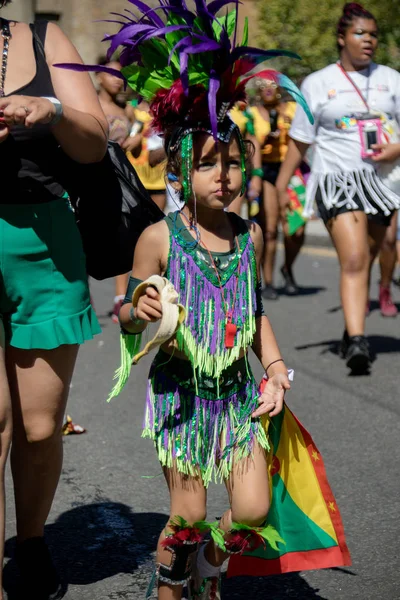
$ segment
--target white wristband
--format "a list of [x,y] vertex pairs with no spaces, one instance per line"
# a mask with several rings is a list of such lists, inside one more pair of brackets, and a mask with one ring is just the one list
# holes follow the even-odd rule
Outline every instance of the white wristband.
[[57,98],[53,97],[41,97],[48,100],[52,103],[55,108],[55,114],[49,123],[52,126],[59,122],[63,115],[63,108],[61,103]]

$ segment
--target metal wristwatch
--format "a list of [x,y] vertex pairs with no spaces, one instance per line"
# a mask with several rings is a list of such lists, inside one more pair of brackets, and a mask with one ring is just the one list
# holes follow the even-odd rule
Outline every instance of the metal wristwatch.
[[63,108],[61,103],[57,98],[53,97],[43,97],[41,98],[49,100],[52,103],[55,108],[55,114],[49,123],[52,126],[59,122],[59,121],[63,115]]

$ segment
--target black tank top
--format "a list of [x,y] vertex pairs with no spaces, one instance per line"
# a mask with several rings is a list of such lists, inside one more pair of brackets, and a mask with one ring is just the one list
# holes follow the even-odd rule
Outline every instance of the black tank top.
[[[52,133],[49,125],[37,124],[31,129],[20,126],[13,127],[7,139],[0,146],[0,162],[2,176],[0,186],[0,204],[21,204],[44,203],[63,196],[64,190],[57,180],[58,164],[57,158],[59,145]],[[45,96],[54,97],[55,95],[48,66],[43,53],[37,41],[33,35],[33,47],[36,63],[36,74],[29,83],[8,95]],[[47,28],[47,22],[43,21],[31,25],[31,29],[36,32],[44,47]]]

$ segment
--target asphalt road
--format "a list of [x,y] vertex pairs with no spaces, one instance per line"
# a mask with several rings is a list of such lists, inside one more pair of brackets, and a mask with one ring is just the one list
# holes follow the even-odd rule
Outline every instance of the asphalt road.
[[[368,336],[377,353],[371,376],[350,377],[334,350],[342,332],[342,319],[338,294],[338,272],[336,260],[326,249],[322,254],[301,255],[297,269],[297,278],[304,287],[298,298],[283,297],[266,305],[287,364],[295,369],[295,381],[287,402],[311,433],[324,458],[330,482],[341,510],[353,563],[351,568],[308,572],[277,577],[224,580],[223,600],[282,600],[287,598],[301,600],[399,600],[400,432],[399,382],[400,358],[400,319],[386,320],[381,317],[375,300],[368,322]],[[103,334],[82,348],[73,383],[68,411],[76,422],[88,428],[86,435],[66,437],[64,470],[46,532],[58,567],[68,585],[67,600],[140,600],[144,597],[151,568],[156,539],[168,515],[168,495],[151,442],[140,438],[146,376],[151,359],[146,359],[135,369],[124,393],[110,405],[105,402],[119,358],[118,329],[106,315],[113,297],[112,281],[92,284],[95,307],[103,327]],[[12,600],[15,573],[12,557],[15,531],[11,482],[8,474],[7,485],[8,504],[5,579]],[[224,488],[213,486],[209,494],[209,516],[219,516],[227,505]],[[372,299],[377,297],[377,272],[373,276]]]

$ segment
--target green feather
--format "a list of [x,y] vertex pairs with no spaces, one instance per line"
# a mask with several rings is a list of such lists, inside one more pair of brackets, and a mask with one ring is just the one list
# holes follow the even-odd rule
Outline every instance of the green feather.
[[223,19],[219,18],[213,22],[213,30],[216,41],[220,41],[222,30],[225,29],[229,37],[232,35],[235,29],[236,21],[236,9],[226,15]]
[[247,46],[248,44],[249,26],[249,24],[248,17],[245,17],[244,22],[243,37],[241,46]]
[[158,73],[157,71],[150,71],[147,68],[136,65],[131,65],[122,69],[122,73],[126,78],[130,87],[147,100],[151,100],[160,88],[169,89],[174,81],[172,74],[172,69],[164,69],[162,73]]
[[[177,30],[172,32],[165,35],[165,39],[168,45],[170,52],[174,46],[182,39],[189,34],[185,31],[181,31]],[[166,24],[167,26],[180,25],[185,25],[187,24],[185,19],[173,13],[170,13]],[[178,69],[179,67],[179,59],[178,55],[174,52],[174,57],[178,62]]]
[[[166,43],[156,39],[152,39],[140,46],[141,59],[144,67],[150,70],[161,70],[168,69],[168,59],[170,51]],[[179,69],[179,62],[178,67]]]
[[277,544],[280,543],[285,544],[285,541],[281,537],[277,531],[272,525],[268,525],[265,527],[252,527],[244,524],[238,523],[232,523],[231,531],[247,531],[255,533],[263,538],[265,542],[269,544],[273,549],[278,551],[279,549]]

